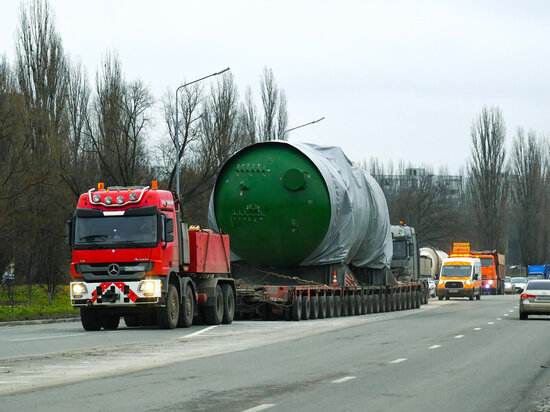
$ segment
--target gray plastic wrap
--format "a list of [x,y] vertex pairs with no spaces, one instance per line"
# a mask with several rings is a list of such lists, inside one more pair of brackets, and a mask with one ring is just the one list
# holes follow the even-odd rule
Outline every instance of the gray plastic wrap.
[[[331,208],[331,216],[328,230],[324,238],[315,251],[299,264],[305,266],[328,264],[343,262],[359,267],[378,269],[390,266],[393,250],[388,209],[384,194],[375,179],[362,169],[352,164],[339,147],[329,146],[321,146],[305,143],[295,143],[283,142],[296,148],[311,160],[321,173],[329,193]],[[213,192],[210,201],[208,217],[210,227],[218,230],[214,211]],[[232,253],[232,260],[238,260],[237,256]]]
[[352,164],[339,147],[327,146],[321,146],[303,143],[292,144],[309,158],[319,170],[325,181],[331,201],[331,218],[329,228],[322,242],[314,252],[300,264],[305,266],[341,262],[343,261],[358,267],[366,267],[377,269],[390,266],[393,250],[388,209],[385,197],[380,187],[374,178],[364,170]]

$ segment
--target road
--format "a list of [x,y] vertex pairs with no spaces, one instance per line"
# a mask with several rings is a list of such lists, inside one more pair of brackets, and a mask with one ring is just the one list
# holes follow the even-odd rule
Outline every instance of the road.
[[228,326],[204,327],[170,330],[121,328],[116,331],[84,333],[79,323],[68,323],[0,328],[0,409],[44,411],[72,410],[163,411],[326,411],[399,411],[462,410],[495,411],[522,411],[532,408],[532,388],[540,388],[550,364],[550,354],[546,348],[550,339],[549,318],[543,316],[524,321],[518,319],[517,296],[485,296],[479,301],[458,300],[440,301],[432,300],[420,309],[388,313],[301,322],[281,322],[240,321]]

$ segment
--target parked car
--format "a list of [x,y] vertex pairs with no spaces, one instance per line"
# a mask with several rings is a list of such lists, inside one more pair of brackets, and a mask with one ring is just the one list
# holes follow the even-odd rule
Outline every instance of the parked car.
[[522,293],[525,286],[527,282],[527,279],[524,277],[513,277],[515,278],[511,278],[512,282],[514,285],[515,289],[515,293]]
[[430,293],[430,297],[436,297],[436,284],[433,278],[429,276],[428,281],[429,289]]
[[520,297],[519,316],[521,320],[526,320],[528,316],[533,314],[542,315],[550,315],[550,280],[538,279],[536,280],[529,280],[523,292]]
[[510,277],[506,277],[504,281],[505,293],[508,294],[514,294],[515,292],[515,287]]

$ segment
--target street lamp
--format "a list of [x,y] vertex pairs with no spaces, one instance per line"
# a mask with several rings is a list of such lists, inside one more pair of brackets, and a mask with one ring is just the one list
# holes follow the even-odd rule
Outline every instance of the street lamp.
[[179,182],[180,168],[179,160],[180,153],[178,132],[179,132],[178,107],[178,94],[179,90],[186,87],[190,85],[211,77],[219,75],[231,69],[228,67],[220,71],[206,76],[179,86],[176,90],[175,102],[176,106],[175,131],[175,143],[177,152],[176,155],[176,193],[178,201],[180,197],[180,186]]
[[326,118],[324,117],[321,118],[316,120],[299,126],[289,129],[288,129],[283,132],[283,136],[288,132],[289,132],[296,129],[322,121],[322,120]]

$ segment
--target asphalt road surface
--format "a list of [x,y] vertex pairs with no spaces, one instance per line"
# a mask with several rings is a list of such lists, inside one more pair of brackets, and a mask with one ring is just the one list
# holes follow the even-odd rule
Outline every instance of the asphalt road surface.
[[0,328],[0,410],[67,411],[111,410],[122,411],[316,411],[511,411],[544,410],[540,400],[546,396],[550,358],[550,318],[542,316],[520,322],[517,309],[519,296],[483,296],[481,301],[456,300],[431,302],[420,309],[379,314],[299,322],[238,321],[228,326],[207,327],[203,326],[165,331],[154,328],[121,328],[116,331],[84,332],[79,322]]

